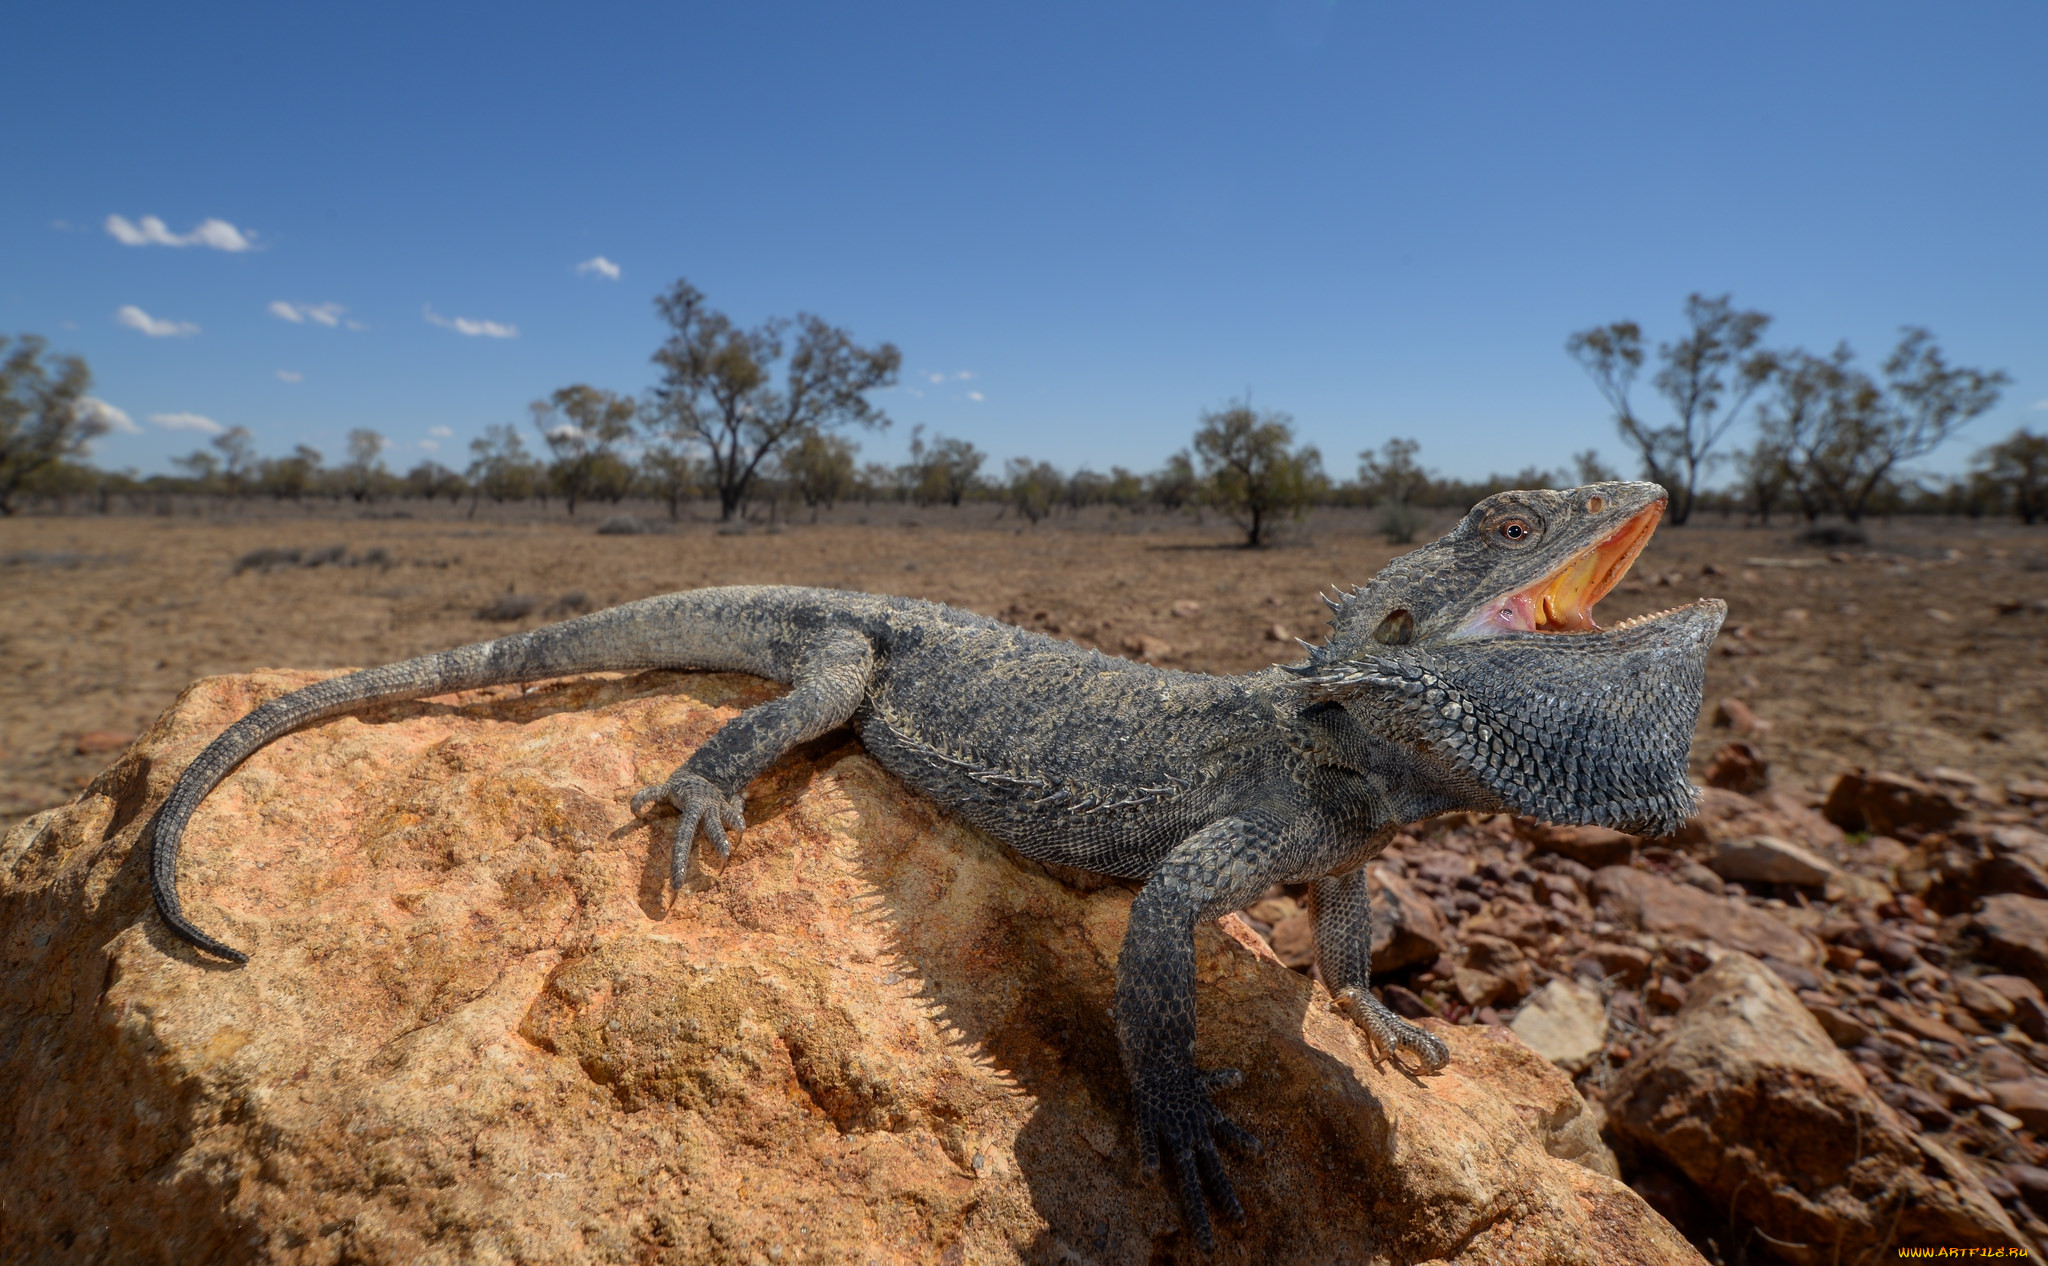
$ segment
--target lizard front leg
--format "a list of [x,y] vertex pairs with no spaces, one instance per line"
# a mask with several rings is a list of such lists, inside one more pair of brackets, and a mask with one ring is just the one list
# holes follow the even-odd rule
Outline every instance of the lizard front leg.
[[1317,963],[1327,987],[1380,1053],[1400,1064],[1396,1051],[1413,1051],[1425,1072],[1437,1072],[1449,1062],[1449,1050],[1442,1040],[1391,1012],[1370,990],[1371,914],[1366,866],[1360,865],[1345,873],[1316,880],[1309,895]]
[[632,797],[631,810],[638,816],[662,804],[679,811],[671,865],[672,886],[680,894],[691,877],[694,844],[699,828],[722,863],[731,854],[729,832],[745,829],[743,788],[790,749],[848,722],[866,695],[873,669],[874,649],[866,637],[851,629],[831,629],[814,635],[798,656],[789,691],[780,698],[748,710],[725,725],[664,782],[641,790]]
[[1228,818],[1199,830],[1166,856],[1134,902],[1117,969],[1116,1016],[1120,1048],[1133,1087],[1141,1158],[1148,1174],[1159,1171],[1162,1152],[1171,1155],[1178,1175],[1180,1205],[1193,1236],[1205,1252],[1215,1247],[1207,1206],[1213,1204],[1232,1221],[1243,1220],[1243,1209],[1222,1166],[1216,1145],[1218,1139],[1252,1152],[1260,1143],[1211,1104],[1209,1091],[1237,1086],[1242,1076],[1236,1069],[1202,1070],[1195,1067],[1195,971],[1193,932],[1197,922],[1240,908],[1265,889],[1269,867],[1287,835],[1283,823],[1268,813]]

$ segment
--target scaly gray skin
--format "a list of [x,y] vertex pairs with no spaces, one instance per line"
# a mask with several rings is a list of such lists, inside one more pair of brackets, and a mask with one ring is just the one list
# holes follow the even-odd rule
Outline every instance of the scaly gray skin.
[[1194,925],[1246,906],[1274,883],[1309,883],[1322,978],[1379,1052],[1411,1052],[1429,1072],[1448,1062],[1444,1043],[1391,1012],[1369,992],[1370,912],[1363,867],[1398,826],[1449,810],[1511,811],[1656,835],[1672,832],[1695,807],[1685,762],[1701,699],[1703,660],[1726,608],[1714,599],[1602,632],[1472,632],[1473,616],[1563,568],[1665,497],[1655,484],[1611,483],[1567,492],[1507,492],[1481,502],[1452,533],[1395,561],[1370,583],[1333,601],[1332,637],[1302,663],[1229,678],[1182,673],[1118,659],[932,602],[812,589],[739,586],[651,598],[548,627],[329,680],[266,703],[224,732],[184,773],[156,819],[151,875],[162,918],[194,946],[239,962],[246,957],[185,920],[175,885],[179,838],[205,794],[248,755],[278,735],[371,702],[594,671],[687,668],[742,671],[790,684],[789,692],[730,721],[666,781],[633,797],[633,812],[678,810],[671,874],[683,890],[699,832],[721,860],[743,822],[744,787],[792,747],[851,721],[872,757],[904,781],[1031,859],[1141,881],[1118,964],[1115,1015],[1147,1171],[1173,1157],[1186,1219],[1203,1248],[1213,1246],[1208,1207],[1243,1217],[1215,1144],[1258,1145],[1211,1103],[1209,1091],[1237,1083],[1237,1072],[1195,1067]]

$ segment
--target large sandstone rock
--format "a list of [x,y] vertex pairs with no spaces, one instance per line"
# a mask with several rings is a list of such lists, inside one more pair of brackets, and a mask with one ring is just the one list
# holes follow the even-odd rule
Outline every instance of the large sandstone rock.
[[1694,982],[1674,1027],[1659,1044],[1625,1067],[1606,1100],[1610,1125],[1621,1137],[1670,1161],[1739,1226],[1756,1226],[1786,1261],[1815,1264],[1875,1260],[1896,1245],[2024,1248],[2027,1243],[1974,1174],[1957,1157],[1904,1124],[1892,1109],[1872,1096],[1862,1076],[1776,974],[1748,955],[1730,953]]
[[[232,718],[314,676],[272,673],[200,682],[74,804],[28,820],[0,852],[0,1259],[156,1262],[1153,1262],[1192,1253],[1162,1184],[1140,1175],[1108,1008],[1129,893],[1068,888],[912,796],[841,736],[802,748],[751,787],[750,827],[714,885],[662,906],[671,822],[637,823],[626,800],[771,687],[746,677],[651,674],[384,707],[282,739],[226,781],[193,821],[183,870],[189,910],[254,957],[241,969],[207,960],[168,935],[149,910],[141,830],[181,767]],[[1591,1114],[1568,1080],[1503,1029],[1435,1026],[1454,1052],[1445,1074],[1418,1080],[1376,1063],[1318,985],[1282,967],[1235,918],[1199,931],[1200,1059],[1248,1074],[1222,1102],[1266,1143],[1265,1157],[1230,1161],[1250,1222],[1221,1228],[1218,1261],[1698,1262],[1697,1254],[1612,1173]]]
[[1811,964],[1819,958],[1814,944],[1786,923],[1761,910],[1629,867],[1615,866],[1596,871],[1594,886],[1603,907],[1630,925],[1661,936],[1706,941],[1761,957],[1773,957],[1792,963]]

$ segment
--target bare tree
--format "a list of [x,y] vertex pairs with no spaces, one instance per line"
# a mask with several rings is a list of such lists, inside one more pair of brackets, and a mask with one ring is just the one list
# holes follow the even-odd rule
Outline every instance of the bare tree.
[[86,400],[92,377],[83,358],[45,353],[46,340],[29,334],[14,340],[0,334],[0,416],[0,517],[14,514],[13,496],[38,472],[66,458],[83,453],[89,441],[107,430],[106,420]]
[[[677,433],[708,450],[712,475],[719,489],[722,519],[731,519],[745,501],[763,465],[780,446],[810,431],[822,432],[845,425],[886,426],[889,419],[869,402],[866,393],[893,385],[900,365],[900,351],[889,343],[863,349],[844,331],[806,313],[796,317],[794,342],[784,352],[790,321],[774,318],[751,330],[742,330],[723,314],[708,308],[700,291],[680,279],[655,305],[674,332],[653,357],[664,373],[653,394]],[[783,384],[773,382],[776,364],[783,364]]]
[[259,469],[259,460],[256,453],[251,432],[245,427],[237,425],[212,438],[209,442],[220,454],[218,474],[222,496],[231,499],[239,498],[248,489]]
[[369,500],[388,476],[382,456],[388,441],[378,432],[367,427],[350,430],[348,437],[349,462],[342,470],[350,496],[359,503]]
[[1756,346],[1771,318],[1760,312],[1733,309],[1729,295],[1709,298],[1696,293],[1688,297],[1685,312],[1690,332],[1677,342],[1658,346],[1660,365],[1652,384],[1671,406],[1673,421],[1661,426],[1650,425],[1636,415],[1630,398],[1633,381],[1644,360],[1640,325],[1629,320],[1574,333],[1565,348],[1586,371],[1614,411],[1618,431],[1639,453],[1645,475],[1671,491],[1670,522],[1683,525],[1691,515],[1700,476],[1711,466],[1715,448],[1742,415],[1743,409],[1770,379],[1776,363],[1773,354]]
[[1322,480],[1320,454],[1312,445],[1293,450],[1291,418],[1280,412],[1256,413],[1247,402],[1237,402],[1223,410],[1203,413],[1193,446],[1202,465],[1206,500],[1232,517],[1246,531],[1248,548],[1266,544],[1272,521],[1278,516],[1302,513]]
[[2032,525],[2048,514],[2048,436],[2037,436],[2022,428],[2000,443],[1986,448],[1976,455],[1975,461],[1979,468],[1978,477],[2001,493],[2024,524]]
[[1994,406],[2009,377],[2003,372],[1950,366],[1928,331],[1910,326],[1884,364],[1882,384],[1854,365],[1854,353],[1843,343],[1826,359],[1797,351],[1780,356],[1773,372],[1774,396],[1759,413],[1759,442],[1780,454],[1786,481],[1810,521],[1828,507],[1859,523],[1878,494],[1889,486],[1905,463],[1934,451],[1961,427]]

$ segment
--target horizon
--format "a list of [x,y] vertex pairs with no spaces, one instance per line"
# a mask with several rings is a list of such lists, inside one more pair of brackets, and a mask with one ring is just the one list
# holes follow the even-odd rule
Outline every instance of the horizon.
[[[1723,294],[1775,317],[1765,341],[1823,353],[1845,339],[1873,369],[1907,325],[1931,328],[1952,361],[2012,374],[1999,406],[1915,469],[1954,474],[1984,445],[2048,420],[2048,322],[2037,301],[2048,253],[2034,224],[2048,199],[2048,81],[2035,67],[2048,12],[2014,4],[1967,10],[1737,7],[1711,16],[1586,5],[1567,12],[1387,13],[1321,0],[1262,5],[964,12],[927,4],[876,15],[823,9],[688,14],[616,6],[566,22],[543,10],[134,13],[72,5],[20,17],[20,43],[45,51],[5,84],[18,179],[0,197],[0,334],[39,334],[92,365],[94,392],[132,422],[94,445],[96,465],[159,474],[218,429],[245,426],[269,457],[306,442],[338,464],[351,428],[383,432],[394,470],[431,458],[459,470],[485,426],[512,424],[538,449],[525,405],[575,381],[638,396],[654,381],[655,294],[681,276],[744,325],[805,311],[904,353],[899,385],[874,396],[895,426],[849,433],[866,461],[901,462],[913,427],[972,442],[990,456],[1149,472],[1190,441],[1199,414],[1239,398],[1290,414],[1335,481],[1389,437],[1419,439],[1421,463],[1451,480],[1562,466],[1587,447],[1627,475],[1638,465],[1563,342],[1576,329],[1634,318],[1652,346],[1677,336],[1687,293]],[[1644,375],[1638,412],[1663,417]]]

